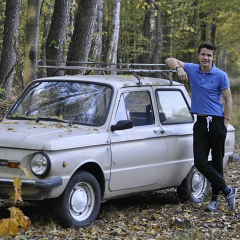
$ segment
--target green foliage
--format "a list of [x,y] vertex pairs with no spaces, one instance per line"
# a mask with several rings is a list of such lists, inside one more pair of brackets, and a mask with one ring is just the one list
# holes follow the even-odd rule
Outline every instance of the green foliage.
[[[239,19],[238,14],[240,9],[239,0],[228,1],[226,0],[215,0],[211,1],[199,0],[200,1],[192,0],[166,0],[164,1],[155,1],[155,5],[160,6],[162,21],[163,39],[162,60],[171,55],[184,61],[193,62],[197,62],[197,47],[203,41],[214,41],[217,47],[219,52],[226,50],[228,54],[226,66],[218,65],[225,68],[223,69],[232,73],[237,72],[240,61],[239,32]],[[148,36],[145,36],[143,31],[144,27],[144,20],[149,11],[153,6],[149,5],[149,1],[145,0],[135,0],[131,1],[122,1],[121,8],[121,27],[118,56],[120,61],[126,62],[133,61],[139,61],[143,56],[153,54],[147,51],[147,47],[150,43]],[[110,1],[105,1],[105,12],[109,13],[111,5]],[[226,57],[219,54],[216,62],[221,63],[226,61]],[[105,14],[104,26],[110,21],[111,17],[109,14]]]
[[52,40],[50,46],[48,47],[59,49],[61,48],[60,43],[56,40]]
[[[155,18],[160,10],[161,16],[162,37],[163,41],[160,62],[163,62],[166,57],[172,56],[188,62],[197,62],[197,46],[204,40],[213,40],[219,50],[215,60],[217,66],[228,72],[232,76],[239,74],[240,58],[240,49],[239,44],[240,32],[238,31],[240,23],[239,13],[240,7],[239,0],[207,0],[161,0],[156,1],[144,0],[121,0],[121,9],[120,32],[118,48],[118,62],[141,62],[145,59],[149,59],[153,55],[149,33],[145,28],[145,23],[150,11],[154,10]],[[42,60],[45,56],[45,46],[47,35],[50,25],[55,2],[54,0],[45,0],[42,4],[40,20],[38,58]],[[104,61],[104,56],[107,56],[109,38],[110,34],[112,15],[112,0],[104,0],[103,32],[102,30],[103,44],[102,61]],[[71,1],[70,19],[66,42],[61,47],[54,40],[51,45],[56,48],[62,48],[65,54],[67,53],[69,44],[74,28],[74,24],[77,1]],[[23,53],[25,39],[25,28],[27,12],[28,0],[22,0],[22,9],[20,17],[19,34],[18,38],[19,50]],[[0,53],[1,53],[5,7],[6,1],[0,1]]]
[[5,95],[6,94],[6,90],[2,88],[0,88],[0,95]]

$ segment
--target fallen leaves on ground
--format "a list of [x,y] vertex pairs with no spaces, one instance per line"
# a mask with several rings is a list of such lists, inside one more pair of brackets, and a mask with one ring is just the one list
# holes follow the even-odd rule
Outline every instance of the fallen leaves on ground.
[[[10,217],[8,218],[3,218],[0,222],[0,236],[4,236],[9,239],[11,236],[15,236],[21,229],[25,231],[27,230],[27,229],[31,224],[31,222],[29,218],[23,214],[23,213],[19,208],[13,207],[8,208],[8,209],[10,212]],[[2,240],[5,237],[1,237]]]
[[[141,240],[145,239],[150,240],[162,240],[169,239],[174,240],[181,239],[200,239],[223,239],[240,240],[240,199],[239,195],[235,212],[229,212],[225,198],[221,196],[219,210],[213,213],[204,211],[205,207],[207,206],[208,202],[198,204],[188,203],[179,205],[175,189],[165,190],[142,194],[108,201],[102,204],[100,213],[96,221],[90,227],[76,229],[72,228],[63,228],[59,225],[55,223],[51,216],[43,205],[24,203],[20,203],[19,208],[30,218],[32,225],[24,232],[17,233],[15,239],[47,240],[60,239],[76,239],[80,240],[91,239],[99,239],[107,240],[111,239],[118,240],[122,239]],[[225,174],[225,178],[229,185],[240,188],[240,162],[231,163]],[[6,217],[9,205],[8,201],[0,200],[0,218]]]
[[[31,224],[31,222],[29,218],[23,214],[22,210],[14,206],[16,205],[18,201],[22,202],[22,200],[21,193],[22,195],[21,187],[22,185],[21,178],[17,178],[13,180],[13,185],[15,192],[14,196],[13,196],[9,198],[14,199],[14,204],[13,206],[8,208],[10,212],[10,217],[8,218],[2,218],[0,221],[0,237],[1,239],[5,238],[9,239],[12,236],[16,236],[19,231],[26,231],[27,229]],[[30,174],[26,168],[19,165],[18,167],[28,176],[31,177]]]

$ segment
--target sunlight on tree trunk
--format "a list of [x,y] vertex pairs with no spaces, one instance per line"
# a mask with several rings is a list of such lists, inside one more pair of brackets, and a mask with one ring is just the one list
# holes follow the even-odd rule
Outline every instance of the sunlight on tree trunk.
[[117,61],[117,53],[118,43],[120,24],[120,11],[121,1],[119,0],[113,0],[113,11],[112,24],[110,41],[109,46],[107,57],[107,62],[110,63],[116,63]]
[[38,56],[38,45],[39,23],[40,9],[42,1],[43,0],[29,0],[28,3],[27,15],[26,28],[25,36],[24,57],[24,80],[25,84],[27,84],[31,81],[37,78],[37,74],[38,68],[37,64]]
[[91,46],[90,57],[90,61],[98,62],[101,58],[102,50],[102,32],[103,14],[103,4],[104,4],[103,0],[99,0],[99,3],[97,13],[97,17],[96,21],[95,30],[93,34],[92,44]]

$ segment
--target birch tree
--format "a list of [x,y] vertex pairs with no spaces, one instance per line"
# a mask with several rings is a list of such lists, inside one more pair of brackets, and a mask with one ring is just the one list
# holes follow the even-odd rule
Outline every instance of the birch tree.
[[120,14],[121,0],[113,0],[113,13],[112,20],[111,33],[110,38],[108,51],[107,56],[107,62],[110,63],[116,63],[117,61],[117,52],[119,35],[120,27]]
[[161,55],[162,49],[162,21],[160,8],[160,4],[158,1],[152,0],[148,0],[148,9],[145,16],[144,29],[144,33],[145,37],[149,39],[149,44],[146,44],[144,57],[143,59],[144,63],[159,63]]
[[99,0],[99,2],[97,12],[97,16],[96,20],[94,33],[93,36],[92,43],[91,47],[90,56],[91,61],[97,62],[101,59],[102,49],[102,33],[103,15],[103,8],[104,2],[103,0]]

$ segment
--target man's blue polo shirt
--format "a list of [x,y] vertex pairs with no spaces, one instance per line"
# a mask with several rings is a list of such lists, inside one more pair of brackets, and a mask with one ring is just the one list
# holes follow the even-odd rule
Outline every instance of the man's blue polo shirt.
[[209,72],[205,73],[202,72],[199,64],[189,63],[184,63],[184,69],[188,76],[190,80],[192,95],[191,107],[190,111],[191,113],[204,114],[214,116],[224,116],[223,106],[221,101],[222,91],[230,87],[229,79],[226,73],[218,68],[213,64],[212,68]]

